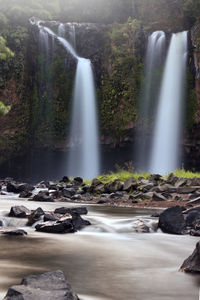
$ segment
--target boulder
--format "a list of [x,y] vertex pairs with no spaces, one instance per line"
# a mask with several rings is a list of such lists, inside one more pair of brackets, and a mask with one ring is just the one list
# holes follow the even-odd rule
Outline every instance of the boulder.
[[76,185],[81,185],[83,183],[83,179],[80,177],[75,177],[73,181],[73,184]]
[[20,193],[19,198],[30,198],[33,194],[29,191],[24,191]]
[[37,224],[35,228],[37,230],[35,231],[50,233],[59,233],[57,234],[66,233],[72,233],[76,231],[76,230],[73,225],[72,220],[71,218],[67,217],[63,220],[60,219],[54,222],[51,221],[39,224]]
[[193,236],[200,236],[200,230],[196,230],[192,229],[190,232],[190,235]]
[[167,201],[167,198],[162,195],[155,192],[153,194],[152,200],[155,201]]
[[49,272],[39,275],[32,275],[25,277],[22,281],[20,285],[12,286],[8,291],[6,296],[3,300],[21,300],[25,299],[36,300],[79,300],[78,296],[72,291],[70,284],[66,280],[64,275],[62,271],[58,270],[53,272]]
[[73,188],[64,188],[62,191],[62,195],[67,198],[70,198],[76,194],[76,190]]
[[52,213],[54,214],[46,213],[44,215],[44,222],[53,221],[59,220],[58,219],[62,216],[57,214]]
[[194,251],[191,256],[188,257],[183,263],[180,269],[181,271],[190,272],[200,272],[200,242],[198,242]]
[[136,189],[138,185],[137,181],[133,178],[131,178],[127,179],[124,183],[123,190],[128,192],[132,191]]
[[177,188],[177,193],[182,194],[188,194],[196,192],[199,188],[200,190],[200,187],[194,186],[196,187],[190,186],[185,186]]
[[36,222],[40,220],[41,216],[43,216],[45,214],[43,210],[41,209],[43,208],[38,207],[40,208],[38,208],[32,212],[30,216],[28,217],[28,221],[27,226],[31,226]]
[[98,179],[97,180],[96,178],[92,180],[92,182],[91,187],[95,187],[103,183]]
[[60,214],[64,215],[65,214],[69,214],[73,215],[74,214],[85,215],[89,212],[88,211],[86,207],[78,207],[72,208],[63,207],[55,209],[54,213],[56,214]]
[[17,193],[17,194],[22,192],[24,191],[28,192],[34,190],[34,186],[31,185],[26,183],[22,183],[18,184],[13,182],[8,182],[7,185],[7,190],[8,192]]
[[3,232],[4,235],[15,236],[23,236],[27,235],[27,232],[23,230],[19,229],[16,230],[8,231]]
[[200,221],[200,211],[194,210],[192,211],[191,211],[187,214],[186,219],[186,224],[189,228],[190,227],[194,228],[196,223]]
[[66,176],[65,176],[60,180],[61,184],[63,182],[64,183],[68,183],[70,181],[68,177]]
[[123,189],[123,182],[119,180],[115,180],[114,182],[109,182],[104,185],[105,192],[107,193],[111,193],[115,192],[120,191]]
[[28,217],[26,216],[29,215],[31,214],[31,211],[27,208],[24,206],[14,206],[12,207],[11,208],[9,213],[9,217],[24,218]]
[[75,229],[75,230],[79,230],[86,226],[92,225],[91,224],[88,220],[83,220],[85,219],[81,218],[81,216],[77,214],[77,216],[75,213],[72,217],[72,223]]
[[186,223],[183,214],[183,210],[186,208],[179,206],[174,206],[176,207],[172,207],[165,210],[160,214],[158,226],[163,232],[173,234],[184,234],[184,230],[186,229]]
[[30,201],[45,202],[54,202],[54,198],[51,196],[50,196],[48,191],[40,191],[38,194],[33,197],[34,198],[29,199]]

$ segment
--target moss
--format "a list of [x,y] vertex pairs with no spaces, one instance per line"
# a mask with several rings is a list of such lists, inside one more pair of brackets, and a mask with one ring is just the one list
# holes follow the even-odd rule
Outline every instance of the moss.
[[112,25],[108,33],[108,42],[104,64],[104,71],[102,77],[102,99],[100,104],[101,124],[102,132],[106,134],[111,135],[119,139],[120,138],[125,136],[127,128],[129,127],[130,123],[134,122],[137,116],[137,99],[139,95],[142,69],[141,55],[135,45],[136,39],[136,35],[140,29],[140,23],[135,20],[128,19],[128,21],[124,24],[120,24],[116,23]]
[[188,129],[190,129],[195,125],[197,121],[197,117],[198,105],[194,83],[194,78],[189,68],[188,68],[187,73],[187,77],[186,96],[186,100],[187,98],[186,107],[186,125]]

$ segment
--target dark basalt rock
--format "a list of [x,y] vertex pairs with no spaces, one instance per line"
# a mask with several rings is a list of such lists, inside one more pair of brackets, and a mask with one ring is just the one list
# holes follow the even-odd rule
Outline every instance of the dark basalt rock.
[[39,275],[31,275],[26,277],[22,280],[21,285],[13,286],[9,289],[6,296],[3,300],[62,300],[79,300],[78,296],[73,292],[70,284],[66,280],[64,275],[62,271],[58,270],[53,272],[49,272]]
[[195,224],[200,221],[200,211],[194,210],[190,212],[189,212],[186,217],[186,225],[189,227],[195,227]]
[[78,207],[72,208],[63,207],[55,209],[54,213],[56,214],[60,214],[64,215],[65,214],[69,214],[73,215],[74,214],[85,215],[89,212],[88,211],[86,207]]
[[153,194],[152,200],[155,201],[167,201],[167,198],[162,195],[155,192]]
[[55,213],[52,214],[48,213],[50,214],[45,214],[44,217],[44,222],[53,221],[54,221],[58,220],[61,216],[62,215],[53,214]]
[[20,193],[19,198],[30,198],[33,194],[29,191],[24,191]]
[[55,201],[53,197],[49,195],[49,192],[47,191],[41,191],[31,199],[29,199],[30,201],[45,202],[53,202]]
[[191,256],[188,257],[183,263],[183,264],[180,269],[181,271],[190,272],[200,272],[200,242],[198,242],[194,251]]
[[39,207],[39,209],[38,207],[35,211],[34,210],[28,218],[28,221],[27,226],[31,226],[41,218],[41,216],[43,216],[45,214],[43,210],[41,210],[43,209]]
[[60,182],[67,183],[70,181],[68,177],[66,176],[64,176],[60,181]]
[[29,216],[31,213],[31,211],[24,206],[13,206],[15,207],[11,207],[9,215],[9,217],[24,218],[26,218],[28,214]]
[[66,217],[65,220],[59,220],[55,222],[47,222],[40,224],[36,225],[36,231],[50,233],[72,233],[76,231],[76,230],[73,225],[72,220],[71,218]]
[[62,191],[62,195],[67,198],[70,198],[76,194],[76,190],[73,188],[64,188]]
[[75,229],[78,230],[82,229],[83,227],[91,225],[91,223],[87,220],[83,220],[85,219],[81,218],[81,216],[77,214],[78,215],[73,215],[72,218],[72,223]]
[[77,185],[81,185],[83,183],[83,179],[80,177],[75,177],[73,181],[73,184]]
[[28,192],[34,190],[34,186],[33,186],[29,184],[23,183],[19,184],[11,182],[8,182],[7,185],[7,190],[8,192],[17,193],[17,194],[22,192],[24,191]]
[[186,229],[186,223],[184,219],[183,212],[183,211],[185,208],[180,206],[176,206],[167,209],[163,212],[160,214],[158,226],[163,232],[173,234],[184,234],[184,230]]
[[27,232],[23,230],[19,229],[16,230],[8,231],[3,232],[4,235],[15,236],[23,236],[27,235]]

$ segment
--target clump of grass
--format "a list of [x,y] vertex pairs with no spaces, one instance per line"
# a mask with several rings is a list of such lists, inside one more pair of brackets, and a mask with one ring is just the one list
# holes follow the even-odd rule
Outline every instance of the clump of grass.
[[134,173],[124,170],[120,170],[122,171],[114,172],[110,172],[112,173],[102,175],[97,178],[103,183],[112,182],[116,180],[126,181],[127,179],[132,178],[136,179],[137,180],[141,177],[147,179],[151,176],[150,175],[149,173],[138,173],[134,172]]
[[187,171],[182,168],[183,169],[179,169],[173,172],[174,175],[178,177],[185,178],[193,178],[197,177],[195,178],[200,178],[200,173],[198,172]]

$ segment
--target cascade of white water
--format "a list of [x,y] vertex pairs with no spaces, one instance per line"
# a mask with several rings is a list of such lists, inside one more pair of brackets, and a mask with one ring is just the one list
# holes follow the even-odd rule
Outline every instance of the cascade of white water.
[[93,76],[90,59],[79,58],[78,63],[75,82],[73,105],[72,123],[71,130],[71,141],[72,147],[70,151],[68,162],[69,169],[68,170],[70,175],[77,176],[81,176],[85,178],[92,178],[96,177],[99,173],[99,160],[98,137],[98,132],[96,110],[96,100]]
[[165,69],[162,82],[157,113],[155,128],[152,147],[149,171],[152,173],[166,174],[174,170],[179,167],[179,147],[182,125],[182,110],[184,102],[184,90],[186,73],[187,51],[187,32],[183,32],[181,33],[173,34],[171,40],[168,52]]
[[60,23],[58,27],[58,35],[61,37],[65,38],[65,25],[61,23]]
[[[74,48],[67,40],[62,37],[64,34],[65,28],[63,24],[60,25],[58,31],[60,36],[56,35],[52,30],[45,26],[42,26],[40,21],[34,22],[33,18],[29,21],[34,25],[37,25],[42,33],[55,39],[77,60],[77,68],[76,72],[72,114],[71,129],[70,139],[72,148],[70,148],[68,162],[68,172],[70,176],[81,176],[84,178],[95,178],[99,173],[99,162],[98,129],[96,106],[96,97],[94,80],[91,61],[78,56]],[[75,44],[75,36],[72,38]],[[76,35],[74,30],[72,35]],[[79,148],[77,152],[77,148]]]
[[137,166],[139,170],[146,171],[148,167],[148,163],[149,155],[148,157],[149,149],[149,145],[148,136],[150,125],[152,122],[153,113],[153,109],[156,104],[157,99],[159,91],[160,79],[159,75],[165,50],[166,42],[166,37],[164,31],[156,31],[151,34],[148,39],[148,43],[147,48],[145,62],[145,82],[142,89],[142,93],[141,97],[139,113],[139,121],[140,127],[138,131],[139,139],[139,143],[137,149]]

